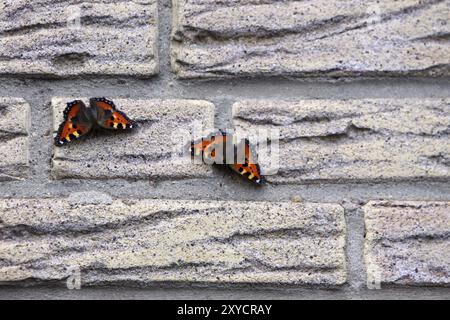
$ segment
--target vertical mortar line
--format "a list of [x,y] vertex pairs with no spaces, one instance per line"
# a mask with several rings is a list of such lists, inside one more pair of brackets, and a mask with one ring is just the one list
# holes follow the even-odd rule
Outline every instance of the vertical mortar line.
[[31,92],[29,94],[25,94],[23,97],[30,106],[31,111],[30,118],[31,125],[30,127],[29,146],[30,164],[30,177],[23,182],[24,186],[34,183],[38,185],[49,181],[50,175],[52,151],[53,128],[51,98],[51,94],[44,93],[37,88],[32,88],[41,92],[37,93]]
[[364,248],[365,232],[364,219],[362,209],[362,203],[354,204],[356,203],[346,203],[345,200],[342,204],[345,210],[345,216],[347,232],[346,243],[347,274],[348,292],[352,297],[365,295],[367,293],[366,286],[366,270],[364,262]]
[[34,86],[32,82],[25,80],[29,89],[27,93],[17,94],[12,88],[10,96],[14,96],[22,98],[30,107],[30,112],[28,126],[28,139],[29,141],[27,146],[29,170],[28,175],[23,181],[7,181],[0,184],[0,191],[1,197],[31,197],[40,196],[46,192],[45,187],[48,183],[50,179],[50,167],[52,151],[52,136],[53,132],[52,127],[50,99],[44,91],[39,85]]
[[157,76],[163,83],[175,81],[176,79],[175,75],[172,73],[171,64],[171,41],[172,19],[172,0],[157,0],[158,11],[158,48],[159,70],[159,75]]
[[232,113],[232,107],[235,102],[233,99],[221,98],[211,100],[215,107],[215,114],[214,125],[215,129],[223,129],[225,130],[233,128]]

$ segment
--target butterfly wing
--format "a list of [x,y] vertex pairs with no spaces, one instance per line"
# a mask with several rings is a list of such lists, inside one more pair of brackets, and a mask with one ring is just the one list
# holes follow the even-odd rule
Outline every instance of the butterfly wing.
[[200,159],[205,160],[209,163],[223,163],[218,152],[224,150],[222,147],[225,147],[228,137],[226,133],[219,131],[196,141],[191,141],[191,154],[192,158]]
[[[200,159],[209,163],[224,164],[228,164],[232,170],[237,172],[257,184],[262,184],[265,182],[265,178],[261,173],[260,167],[256,162],[254,150],[247,139],[237,145],[234,136],[223,131],[220,131],[196,141],[191,141],[191,155],[193,159]],[[239,161],[238,150],[243,150],[245,153],[245,161]],[[219,151],[223,151],[223,157],[225,157],[225,161],[220,156]],[[231,152],[230,147],[235,149]]]
[[206,149],[212,142],[212,140],[207,138],[203,138],[196,141],[192,141],[191,144],[191,155],[193,158],[196,157],[202,157],[203,155],[203,153]]
[[71,142],[83,136],[89,132],[92,127],[92,123],[88,115],[88,110],[83,102],[79,100],[74,100],[76,101],[69,102],[64,112],[64,121],[60,125],[57,134],[55,138],[55,146],[62,146],[67,143]]
[[120,129],[125,130],[135,128],[136,124],[128,118],[126,114],[118,110],[117,109],[113,101],[102,98],[91,98],[90,101],[90,105],[97,123],[101,127],[107,129],[111,129],[115,130]]
[[246,139],[242,142],[236,146],[235,154],[237,155],[239,150],[243,150],[245,153],[245,158],[244,163],[240,163],[239,164],[237,160],[234,164],[229,165],[232,170],[237,172],[242,175],[247,177],[247,178],[255,183],[260,185],[264,183],[265,179],[261,172],[259,164],[256,163],[255,154],[256,154],[253,148],[250,144],[249,140]]

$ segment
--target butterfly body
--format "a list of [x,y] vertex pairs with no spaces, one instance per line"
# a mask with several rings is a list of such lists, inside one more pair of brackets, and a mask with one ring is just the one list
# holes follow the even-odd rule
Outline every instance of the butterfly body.
[[136,124],[131,120],[122,112],[116,109],[115,104],[111,101],[104,98],[92,98],[90,101],[90,108],[86,107],[83,101],[77,100],[68,103],[66,108],[63,113],[64,119],[60,126],[57,134],[55,138],[55,146],[61,146],[78,139],[94,129],[98,128],[114,130],[128,130],[136,127]]
[[235,135],[232,135],[220,130],[219,132],[212,134],[197,141],[191,141],[191,154],[193,158],[201,158],[204,163],[209,164],[224,164],[229,166],[233,171],[245,176],[251,181],[259,185],[264,184],[265,183],[265,179],[261,172],[260,166],[256,162],[256,153],[253,148],[248,139],[246,139],[238,143]]

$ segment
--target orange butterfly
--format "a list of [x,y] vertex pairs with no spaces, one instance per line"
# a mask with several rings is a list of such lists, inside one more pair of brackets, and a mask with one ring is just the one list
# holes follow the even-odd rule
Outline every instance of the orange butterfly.
[[236,143],[235,136],[220,130],[220,131],[198,140],[191,142],[191,153],[192,157],[202,159],[203,162],[213,164],[226,164],[234,171],[246,177],[251,181],[259,185],[264,184],[265,183],[265,179],[261,172],[259,164],[255,163],[256,154],[248,139],[243,140],[239,143]]
[[85,135],[94,128],[98,128],[118,130],[118,129],[127,130],[135,128],[136,124],[131,120],[122,112],[116,109],[115,104],[111,101],[104,98],[90,98],[90,108],[87,108],[85,104],[80,100],[76,100],[68,103],[66,108],[64,111],[64,120],[61,124],[55,139],[55,145],[60,146],[73,141]]

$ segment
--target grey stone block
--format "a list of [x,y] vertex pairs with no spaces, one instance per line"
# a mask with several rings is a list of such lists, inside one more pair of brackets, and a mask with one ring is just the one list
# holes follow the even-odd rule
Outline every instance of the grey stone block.
[[86,194],[68,199],[5,199],[0,201],[1,234],[0,251],[0,284],[19,283],[24,280],[54,281],[66,280],[74,269],[81,275],[81,285],[85,286],[109,283],[131,283],[145,285],[158,282],[201,283],[263,283],[329,286],[338,286],[346,282],[345,236],[346,230],[343,208],[334,204],[301,203],[285,202],[276,203],[262,202],[210,201],[107,199],[110,197]]
[[30,119],[30,107],[23,99],[11,98],[0,98],[0,181],[15,180],[19,180],[28,176],[29,162],[29,141]]
[[63,77],[78,75],[124,75],[149,76],[158,72],[157,42],[158,38],[157,0],[124,1],[110,0],[89,2],[42,0],[16,0],[4,2],[0,15],[0,74],[45,75]]
[[450,45],[448,41],[450,6],[450,0],[430,1],[408,0],[403,1],[377,0],[366,1],[361,0],[343,1],[334,0],[304,1],[279,1],[275,0],[259,1],[238,0],[222,1],[196,1],[174,0],[172,63],[174,71],[182,78],[249,76],[289,76],[312,77],[348,76],[352,77],[385,76],[441,76],[450,74]]
[[[330,180],[382,180],[393,179],[397,180],[414,179],[448,179],[450,175],[450,100],[446,99],[377,99],[373,100],[312,100],[290,101],[266,100],[249,100],[236,103],[233,107],[234,124],[237,130],[244,133],[251,133],[260,130],[278,130],[280,135],[279,151],[279,168],[278,173],[267,177],[269,181],[287,183],[296,182]],[[270,158],[259,157],[263,169],[271,168]]]
[[[214,104],[205,101],[189,100],[136,100],[114,99],[117,108],[125,113],[138,124],[138,128],[129,133],[123,132],[115,132],[111,130],[89,134],[79,140],[61,147],[54,147],[52,174],[55,179],[72,178],[105,179],[124,178],[128,179],[187,178],[197,178],[210,176],[212,172],[211,167],[203,164],[194,164],[189,161],[178,164],[173,162],[174,151],[181,150],[181,146],[171,137],[182,131],[191,132],[198,126],[205,128],[212,128],[214,124]],[[52,101],[55,132],[63,119],[63,111],[68,103],[76,98],[54,98]],[[83,99],[88,106],[88,99]]]
[[445,286],[450,285],[450,243],[449,239],[450,229],[450,202],[437,202],[415,201],[411,202],[389,201],[373,201],[364,206],[366,230],[365,257],[369,287],[383,284],[406,285],[422,285]]

